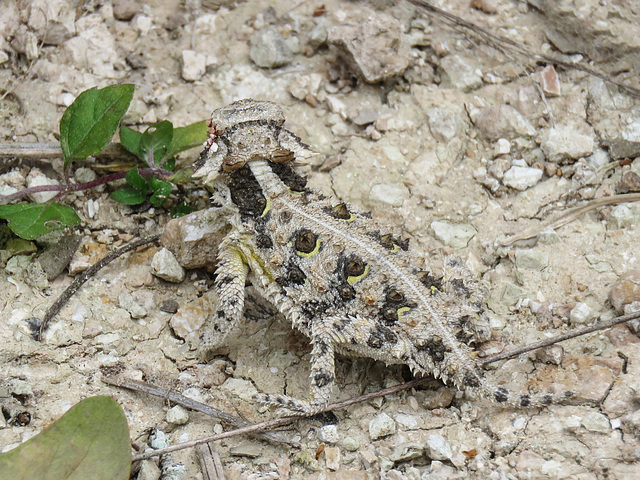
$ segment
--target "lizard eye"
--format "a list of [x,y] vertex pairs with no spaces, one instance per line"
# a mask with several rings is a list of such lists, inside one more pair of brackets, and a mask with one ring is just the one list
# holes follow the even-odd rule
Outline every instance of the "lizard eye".
[[294,160],[294,154],[291,150],[280,148],[276,148],[272,154],[271,160],[276,163],[285,163]]
[[232,172],[237,170],[243,167],[246,162],[242,160],[232,157],[225,157],[222,163],[223,169],[226,172]]

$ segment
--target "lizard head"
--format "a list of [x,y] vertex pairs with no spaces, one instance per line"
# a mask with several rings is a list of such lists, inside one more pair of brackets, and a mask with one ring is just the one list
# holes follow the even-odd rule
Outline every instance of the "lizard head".
[[283,127],[285,119],[281,107],[273,102],[244,99],[214,111],[209,122],[209,136],[199,160],[195,165],[194,177],[205,178],[205,183],[210,183],[224,173],[229,173],[239,169],[253,160],[265,159],[275,163],[284,163],[303,160],[315,154],[297,136]]

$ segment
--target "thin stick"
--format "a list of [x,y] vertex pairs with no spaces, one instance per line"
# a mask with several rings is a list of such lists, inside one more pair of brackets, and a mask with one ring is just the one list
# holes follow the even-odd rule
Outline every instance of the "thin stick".
[[616,325],[640,318],[640,312],[635,312],[630,314],[618,317],[608,321],[597,323],[593,325],[579,329],[554,337],[529,344],[519,348],[498,354],[479,360],[479,364],[483,366],[498,361],[513,358],[527,352],[552,345],[563,341],[597,331],[609,328]]
[[215,448],[213,442],[209,442],[205,444],[196,446],[196,451],[200,460],[201,470],[203,474],[204,480],[225,480],[226,478],[220,457]]
[[411,3],[418,6],[426,11],[446,20],[450,23],[456,26],[462,27],[474,33],[482,39],[486,43],[502,51],[502,48],[524,55],[535,60],[558,65],[568,69],[579,70],[615,85],[634,97],[640,97],[640,90],[618,81],[602,73],[587,67],[569,62],[557,57],[539,53],[524,45],[508,38],[493,33],[446,11],[438,8],[434,6],[425,0],[407,0]]
[[589,211],[605,206],[613,205],[630,202],[640,201],[640,194],[636,193],[630,193],[605,197],[593,200],[584,205],[572,208],[567,210],[555,218],[545,221],[538,225],[527,229],[520,233],[498,242],[500,246],[506,247],[513,245],[516,241],[525,240],[536,237],[541,231],[547,228],[557,229],[571,222],[580,216]]
[[97,273],[101,269],[112,261],[126,253],[139,247],[156,241],[160,238],[160,234],[139,239],[111,252],[86,270],[75,277],[73,281],[51,306],[47,311],[43,319],[39,329],[34,338],[39,341],[42,340],[43,335],[51,319],[59,313],[69,300],[86,281]]
[[[303,415],[282,417],[259,423],[253,425],[195,440],[156,450],[133,456],[132,461],[142,460],[174,451],[195,446],[201,444],[222,439],[288,424],[305,417]],[[399,385],[391,387],[375,392],[332,404],[329,405],[318,413],[326,412],[342,408],[376,398],[388,395],[419,386],[432,380],[430,377],[415,380]]]
[[[184,396],[164,388],[147,383],[133,380],[121,379],[117,379],[106,377],[103,382],[111,385],[145,393],[165,399],[182,406],[205,414],[219,419],[232,426],[238,428],[249,426],[251,423],[222,411],[213,408],[207,405]],[[294,446],[300,446],[298,442],[292,441],[278,434],[267,432],[257,432],[256,435],[273,442],[284,443]]]
[[[59,158],[63,158],[63,153],[59,142],[0,142],[0,158],[48,159]],[[102,152],[96,155],[96,158],[111,158],[134,159],[137,158],[125,149],[118,143],[109,143]]]

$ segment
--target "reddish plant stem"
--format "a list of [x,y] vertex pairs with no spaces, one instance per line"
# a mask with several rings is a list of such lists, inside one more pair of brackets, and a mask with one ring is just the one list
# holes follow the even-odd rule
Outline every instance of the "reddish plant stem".
[[[27,188],[18,192],[8,195],[0,196],[0,205],[9,203],[13,201],[34,193],[45,192],[60,192],[55,196],[57,198],[69,192],[87,190],[120,179],[125,178],[126,172],[120,172],[104,176],[90,182],[67,184],[69,185],[44,185],[35,187]],[[168,179],[173,173],[158,167],[155,168],[145,168],[139,170],[140,175],[157,175]]]

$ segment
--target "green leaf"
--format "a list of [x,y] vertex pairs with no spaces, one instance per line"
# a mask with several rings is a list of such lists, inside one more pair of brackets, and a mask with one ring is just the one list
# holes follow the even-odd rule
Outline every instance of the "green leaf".
[[184,216],[192,212],[193,208],[189,205],[183,202],[173,206],[171,210],[170,215],[172,218],[176,218]]
[[172,175],[169,180],[174,184],[186,184],[193,183],[194,179],[190,176],[193,172],[190,168],[186,170],[181,170]]
[[157,123],[149,127],[142,135],[139,145],[139,151],[143,160],[150,164],[150,152],[153,152],[153,165],[159,165],[166,158],[166,154],[173,138],[173,126],[171,122],[165,120]]
[[44,234],[54,230],[58,230],[78,224],[81,220],[72,208],[54,202],[52,203],[37,203],[5,205],[0,205],[0,217],[8,221],[9,226],[14,233],[22,238],[29,240],[33,240]]
[[208,127],[205,121],[201,121],[183,127],[175,128],[173,132],[173,139],[169,148],[166,154],[167,159],[176,155],[176,154],[194,147],[202,146],[202,144],[207,138]]
[[169,196],[171,192],[173,187],[172,183],[160,179],[155,177],[151,177],[149,181],[151,188],[154,193]]
[[170,182],[164,181],[157,178],[151,178],[150,181],[151,187],[154,192],[150,199],[150,201],[153,205],[158,206],[162,205],[167,199],[171,193],[173,186]]
[[109,86],[102,89],[93,88],[82,92],[63,114],[60,124],[60,142],[65,158],[64,165],[67,166],[69,162],[80,160],[96,154],[103,150],[113,136],[132,99],[135,87],[131,84]]
[[175,156],[171,158],[169,158],[162,166],[163,169],[169,171],[169,172],[173,172],[175,168],[176,164]]
[[122,203],[126,205],[138,205],[144,202],[147,196],[146,192],[141,191],[133,188],[123,188],[115,191],[110,194],[111,198],[116,201]]
[[137,167],[134,167],[126,173],[125,178],[130,185],[136,189],[140,191],[145,192],[150,189],[150,182],[146,180],[141,176]]
[[36,479],[41,480],[128,480],[130,472],[131,451],[127,421],[122,409],[114,399],[104,396],[96,396],[81,401],[66,412],[61,418],[46,429],[14,449],[0,455],[0,475],[1,479],[22,480]]
[[131,153],[137,156],[141,156],[139,148],[140,141],[142,137],[142,133],[141,133],[126,126],[121,126],[120,131],[120,142],[123,147]]

